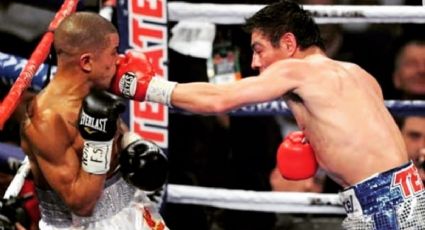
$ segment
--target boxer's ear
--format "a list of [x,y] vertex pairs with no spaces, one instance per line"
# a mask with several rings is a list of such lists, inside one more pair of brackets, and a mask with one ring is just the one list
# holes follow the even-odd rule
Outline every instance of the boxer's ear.
[[83,53],[80,57],[79,63],[81,68],[84,70],[82,71],[88,72],[92,71],[93,59],[93,54],[91,53]]
[[297,49],[298,45],[294,34],[289,32],[288,32],[283,35],[282,36],[280,40],[280,46],[283,50],[284,48],[285,53],[287,53],[289,57],[292,57],[295,53]]

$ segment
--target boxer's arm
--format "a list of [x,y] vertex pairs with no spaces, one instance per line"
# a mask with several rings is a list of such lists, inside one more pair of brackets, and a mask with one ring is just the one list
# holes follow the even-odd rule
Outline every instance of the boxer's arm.
[[81,166],[81,159],[72,145],[74,140],[78,134],[77,130],[71,134],[67,131],[68,128],[65,121],[57,115],[51,115],[43,119],[48,122],[37,123],[27,126],[25,132],[27,137],[28,143],[32,150],[33,155],[44,177],[51,188],[56,191],[65,203],[75,214],[83,216],[89,215],[92,211],[103,190],[106,174],[102,174],[98,175],[89,173],[83,170]]
[[307,62],[300,60],[288,60],[276,62],[268,67],[260,76],[247,78],[232,83],[215,85],[210,83],[195,83],[177,84],[154,76],[153,69],[148,59],[143,54],[133,51],[129,51],[121,58],[117,68],[117,72],[115,77],[112,81],[110,91],[115,94],[139,101],[149,101],[178,107],[191,112],[200,113],[222,113],[245,105],[273,100],[290,91],[295,90],[301,85],[308,75],[312,75]]
[[274,100],[291,91],[295,92],[305,81],[307,73],[299,70],[305,68],[302,61],[291,61],[277,62],[269,67],[260,75],[256,77],[248,77],[238,81],[226,84],[194,83],[177,84],[171,95],[171,105],[196,113],[223,113],[246,105]]

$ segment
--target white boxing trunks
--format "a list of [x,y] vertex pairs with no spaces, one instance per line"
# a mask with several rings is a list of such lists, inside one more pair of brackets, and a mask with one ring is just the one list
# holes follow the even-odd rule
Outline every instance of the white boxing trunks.
[[421,180],[416,167],[412,162],[404,165],[376,175],[346,189],[339,194],[343,205],[348,215],[342,223],[344,229],[357,230],[396,230],[403,229],[416,230],[425,229],[425,197],[424,186]]
[[156,208],[143,191],[139,190],[125,182],[120,173],[118,173],[106,181],[104,190],[96,205],[94,212],[91,217],[82,217],[72,214],[56,193],[51,190],[42,190],[37,187],[37,194],[40,205],[41,219],[39,226],[41,230],[52,230],[79,229],[102,230],[106,229],[127,230],[164,230],[168,229],[164,223]]

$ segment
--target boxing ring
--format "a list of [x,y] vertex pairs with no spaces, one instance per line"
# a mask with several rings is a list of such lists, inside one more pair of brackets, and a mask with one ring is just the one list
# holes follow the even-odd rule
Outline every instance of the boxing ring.
[[[345,213],[337,194],[328,194],[293,192],[264,192],[241,190],[236,190],[169,184],[167,188],[167,194],[166,201],[172,203],[203,205],[208,206],[227,209],[287,213],[300,213],[341,214]],[[425,23],[425,8],[421,6],[358,6],[340,5],[336,6],[314,5],[304,5],[305,9],[312,12],[318,24],[341,23]],[[219,24],[243,24],[245,18],[253,14],[264,6],[262,5],[221,4],[195,4],[178,2],[168,3],[168,20],[172,21],[189,20],[199,20]],[[28,61],[28,65],[23,68],[11,90],[0,106],[0,129],[18,104],[23,91],[31,85],[31,81],[37,70],[46,57],[51,44],[52,31],[61,19],[75,10],[76,0],[67,0],[59,11],[42,41]],[[272,101],[264,103],[246,106],[231,112],[230,115],[239,116],[278,115],[290,116],[290,112],[284,101]],[[388,108],[394,115],[425,115],[425,101],[410,101],[388,100],[384,102]],[[6,199],[13,196],[17,196],[29,171],[29,162],[25,159],[8,188],[4,196]],[[111,8],[102,10],[102,15],[110,16]],[[170,112],[180,112],[174,110]]]

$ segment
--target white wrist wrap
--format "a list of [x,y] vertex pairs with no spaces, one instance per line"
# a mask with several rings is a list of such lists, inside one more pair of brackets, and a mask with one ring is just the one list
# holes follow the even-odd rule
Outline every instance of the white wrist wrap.
[[84,146],[82,160],[82,168],[87,172],[94,174],[106,174],[110,167],[111,156],[113,143],[113,140],[107,142],[85,141]]
[[170,107],[171,107],[171,95],[174,88],[177,84],[177,82],[168,81],[162,78],[158,77],[153,77],[151,81],[148,86],[148,88],[146,94],[146,101],[156,102],[159,103],[164,104]]

